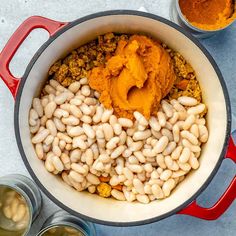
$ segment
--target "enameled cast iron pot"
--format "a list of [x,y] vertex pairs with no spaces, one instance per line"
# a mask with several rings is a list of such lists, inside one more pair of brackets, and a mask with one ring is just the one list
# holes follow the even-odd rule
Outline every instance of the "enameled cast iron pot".
[[[0,75],[10,90],[15,99],[15,132],[18,146],[24,162],[32,177],[46,195],[59,206],[72,214],[97,223],[119,226],[129,226],[150,223],[167,217],[175,213],[186,214],[209,220],[217,219],[226,210],[236,197],[236,179],[235,175],[229,187],[213,207],[209,208],[203,208],[196,203],[196,198],[207,186],[210,182],[225,158],[230,158],[236,163],[236,148],[230,135],[231,119],[230,103],[227,90],[221,74],[213,59],[202,45],[193,37],[178,26],[167,20],[151,14],[135,11],[118,10],[99,13],[87,16],[70,23],[64,23],[37,16],[31,17],[21,24],[0,54]],[[28,115],[33,97],[38,95],[47,78],[47,73],[51,65],[58,59],[64,56],[73,49],[107,32],[134,33],[144,33],[165,42],[172,48],[181,53],[194,68],[201,86],[204,100],[208,107],[207,121],[209,132],[209,139],[202,149],[199,169],[190,173],[186,178],[173,192],[170,197],[161,201],[154,201],[149,204],[132,203],[117,201],[113,199],[105,199],[98,196],[84,192],[77,192],[67,185],[59,178],[47,172],[43,164],[36,156],[31,140],[28,122]],[[43,28],[49,32],[50,38],[37,52],[29,64],[22,78],[16,78],[9,72],[9,63],[20,45],[30,32],[36,28]]]

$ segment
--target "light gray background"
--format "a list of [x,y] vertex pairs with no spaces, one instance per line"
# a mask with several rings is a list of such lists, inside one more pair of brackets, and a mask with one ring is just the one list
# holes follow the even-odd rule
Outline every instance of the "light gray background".
[[[171,0],[75,0],[49,0],[45,1],[41,0],[0,0],[0,52],[9,38],[20,24],[28,17],[34,15],[39,15],[66,22],[71,21],[91,13],[112,9],[137,9],[142,5],[150,12],[164,17],[169,19],[169,7]],[[236,235],[236,202],[234,202],[224,215],[219,219],[215,221],[206,221],[187,216],[179,215],[175,215],[159,222],[148,225],[136,227],[120,228],[96,225],[97,233],[100,236],[141,236],[145,235],[150,236],[163,235],[202,235],[226,236]],[[0,79],[0,176],[11,173],[20,173],[29,176],[21,159],[15,140],[13,124],[13,118],[14,102],[10,93],[3,82]],[[216,61],[220,68],[226,81],[229,91],[234,115],[236,115],[236,29],[236,22],[232,26],[223,32],[209,39],[202,40],[202,42],[210,52]],[[214,179],[207,189],[197,200],[205,207],[211,206],[219,197],[223,192],[236,172],[236,167],[230,160],[224,161],[219,171]],[[35,30],[27,39],[18,51],[11,64],[11,69],[14,75],[18,76],[22,75],[30,59],[38,48],[47,40],[48,34],[42,30]],[[44,205],[40,216],[34,224],[30,233],[33,236],[38,232],[44,220],[52,213],[59,208],[44,196]],[[106,214],[106,208],[103,213]]]

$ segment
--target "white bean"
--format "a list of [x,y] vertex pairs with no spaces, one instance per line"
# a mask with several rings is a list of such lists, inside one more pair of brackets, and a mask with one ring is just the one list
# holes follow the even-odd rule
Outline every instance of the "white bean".
[[68,97],[68,93],[66,92],[62,92],[64,93],[61,93],[55,97],[54,101],[55,101],[57,105],[61,105],[62,104],[66,101]]
[[45,115],[47,118],[51,118],[53,114],[56,109],[57,106],[55,102],[53,101],[50,102],[45,106],[44,111]]
[[160,111],[158,113],[157,111],[157,116],[159,123],[161,127],[164,127],[166,123],[166,119],[164,113]]
[[90,124],[92,123],[92,118],[91,117],[87,115],[83,115],[80,119],[81,121],[85,123]]
[[114,137],[110,139],[111,140],[107,142],[106,147],[108,149],[114,149],[117,145],[119,143],[120,139],[119,137]]
[[122,131],[122,126],[118,123],[117,123],[113,125],[113,128],[114,132],[116,135],[120,135]]
[[189,108],[187,111],[188,114],[197,115],[203,112],[206,108],[205,104],[200,104],[194,107]]
[[[90,95],[91,91],[89,86],[87,85],[83,85],[85,86],[82,86],[81,90],[81,94],[85,96],[86,97],[88,97]],[[81,81],[80,82],[81,84]]]
[[148,121],[146,119],[142,114],[137,111],[136,110],[133,114],[135,118],[138,122],[140,125],[147,126],[148,125]]
[[169,119],[170,124],[174,125],[178,120],[179,117],[179,113],[178,112],[174,112],[173,116]]
[[83,182],[84,178],[83,175],[80,174],[73,170],[71,170],[68,176],[72,178],[72,180],[76,181],[75,182],[79,183]]
[[52,162],[56,170],[60,172],[64,170],[64,166],[59,157],[57,156],[52,156]]
[[111,153],[111,158],[114,159],[120,156],[125,149],[126,147],[123,145],[118,147]]
[[192,145],[187,139],[183,139],[182,142],[182,143],[184,147],[188,147],[192,152],[200,152],[201,150],[201,148],[200,147],[196,145]]
[[172,117],[173,115],[173,109],[171,105],[167,102],[164,100],[162,100],[161,105],[162,103],[162,108],[168,118]]
[[184,163],[188,162],[189,158],[190,158],[191,152],[189,148],[185,147],[182,151],[182,152],[179,158],[179,162]]
[[171,176],[172,175],[172,171],[170,170],[165,170],[161,173],[160,178],[160,179],[164,181],[168,180]]
[[42,160],[44,157],[44,153],[42,143],[37,143],[35,146],[35,150],[38,157],[38,158]]
[[65,118],[64,117],[61,119],[62,123],[64,123],[66,125],[74,125],[72,126],[77,125],[80,123],[80,120],[74,116],[70,115],[69,117]]
[[166,156],[166,155],[170,155],[172,153],[176,146],[176,142],[172,142],[174,141],[170,142],[162,153],[162,154]]
[[199,136],[199,129],[197,124],[193,124],[190,129],[190,131],[197,139]]
[[133,138],[134,141],[146,140],[147,138],[151,136],[151,131],[147,129],[148,130],[142,131],[138,131],[134,133]]
[[79,147],[81,149],[85,150],[87,147],[86,143],[83,141],[85,140],[83,140],[79,137],[75,137],[74,139],[73,137],[72,147],[75,148]]
[[198,140],[193,134],[188,131],[184,130],[185,131],[181,131],[181,137],[186,139],[192,143],[194,145],[198,145]]
[[123,127],[131,128],[133,125],[133,121],[127,118],[119,118],[118,120],[119,124]]
[[113,112],[113,109],[109,109],[108,111],[107,109],[105,110],[104,111],[101,117],[101,122],[105,123],[108,122],[109,119]]
[[115,189],[112,189],[111,194],[114,198],[120,201],[125,201],[126,198],[125,197],[123,193],[124,192],[119,191]]
[[104,110],[103,107],[99,106],[96,108],[96,112],[94,116],[93,117],[93,122],[95,123],[99,123],[101,121],[102,115]]
[[75,105],[70,105],[70,113],[77,118],[81,118],[83,114],[82,113],[80,109]]
[[32,138],[32,142],[33,144],[40,143],[49,135],[50,131],[47,129],[43,129],[43,130],[39,132]]
[[50,131],[51,135],[55,137],[57,134],[57,129],[53,121],[49,119],[50,120],[47,120],[46,124],[46,128]]
[[169,141],[173,141],[174,140],[173,135],[171,131],[165,128],[162,128],[161,130],[161,134],[164,136],[168,137]]
[[190,114],[184,122],[183,127],[184,130],[188,130],[194,123],[196,119],[194,115],[191,114],[191,116]]
[[197,105],[198,102],[197,101],[195,98],[184,96],[182,96],[178,98],[178,102],[183,105],[186,106],[193,106]]
[[144,189],[144,185],[143,184],[139,179],[135,178],[134,180],[133,178],[133,183],[134,187],[139,194],[145,194]]
[[200,142],[204,142],[203,143],[207,142],[208,138],[208,134],[209,136],[208,131],[206,127],[207,126],[202,125],[198,125],[199,130],[199,134],[200,138],[199,137]]
[[110,124],[106,123],[105,122],[102,126],[105,138],[106,141],[108,141],[114,136],[114,132],[112,126]]
[[168,137],[164,136],[162,136],[158,141],[153,150],[158,154],[159,153],[163,152],[164,150],[167,146],[169,141]]
[[162,154],[158,154],[156,157],[156,161],[159,166],[163,169],[167,168],[166,167],[164,156]]
[[86,177],[86,178],[90,183],[94,185],[98,185],[100,182],[99,178],[95,175],[90,173],[88,173]]
[[136,197],[137,200],[142,203],[146,204],[150,202],[150,201],[147,195],[143,194],[137,194]]
[[141,166],[137,164],[132,164],[128,166],[127,166],[132,172],[137,173],[141,173],[143,170],[142,166]]
[[32,105],[35,110],[40,118],[41,117],[43,116],[43,107],[39,98],[34,98],[33,101]]
[[160,199],[164,198],[164,194],[161,188],[158,184],[153,184],[151,187],[152,194],[157,198],[155,199]]
[[197,158],[193,155],[191,155],[189,161],[189,163],[193,170],[194,168],[194,170],[198,169],[200,164],[199,163]]
[[175,186],[176,185],[174,180],[170,178],[171,179],[169,179],[165,182],[164,183],[162,187],[163,192],[166,198],[167,197],[170,195],[171,191]]
[[89,138],[94,139],[95,137],[95,132],[92,127],[88,124],[85,124],[85,122],[82,126],[84,130],[84,132]]
[[80,83],[76,81],[77,82],[74,82],[71,84],[70,85],[68,88],[69,90],[75,94],[79,89],[81,85],[80,84]]

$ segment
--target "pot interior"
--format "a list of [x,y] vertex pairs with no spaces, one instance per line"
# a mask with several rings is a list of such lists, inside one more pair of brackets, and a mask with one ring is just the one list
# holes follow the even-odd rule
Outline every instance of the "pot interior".
[[[159,20],[146,17],[146,14],[134,15],[127,13],[122,13],[117,12],[113,15],[98,15],[94,18],[88,18],[84,21],[72,23],[71,27],[54,39],[40,51],[33,65],[28,67],[26,75],[27,79],[21,89],[21,96],[19,96],[19,113],[16,122],[16,132],[19,132],[18,139],[20,149],[24,150],[23,155],[30,171],[36,181],[44,187],[48,196],[53,197],[58,201],[65,210],[71,209],[75,213],[79,213],[97,220],[103,221],[108,224],[123,223],[136,224],[157,217],[163,217],[165,214],[173,212],[196,194],[205,183],[214,170],[217,164],[220,159],[227,133],[227,111],[225,98],[223,90],[217,74],[211,63],[197,45],[181,32],[167,24]],[[203,146],[200,161],[200,167],[197,171],[192,171],[182,183],[174,190],[169,198],[159,201],[154,201],[148,204],[122,202],[111,199],[105,199],[98,196],[84,192],[78,192],[65,184],[61,179],[46,171],[42,161],[38,160],[31,142],[31,137],[28,122],[28,113],[31,106],[32,98],[38,95],[46,79],[48,70],[53,63],[58,59],[64,56],[73,49],[107,32],[132,33],[142,33],[147,34],[164,42],[170,47],[182,54],[195,70],[202,89],[204,101],[208,106],[207,123],[210,135],[207,144]]]

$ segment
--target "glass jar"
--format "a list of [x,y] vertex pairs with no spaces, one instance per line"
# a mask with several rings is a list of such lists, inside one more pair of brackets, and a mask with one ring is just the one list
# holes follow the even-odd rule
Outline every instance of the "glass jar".
[[41,194],[37,186],[32,180],[25,176],[17,174],[13,174],[0,177],[0,235],[9,236],[22,236],[27,235],[33,222],[39,214],[41,207],[42,203],[42,199]]
[[60,210],[51,215],[44,223],[41,230],[37,235],[38,236],[96,236],[96,231],[94,226],[93,223],[88,222],[83,220],[68,213],[62,210]]

